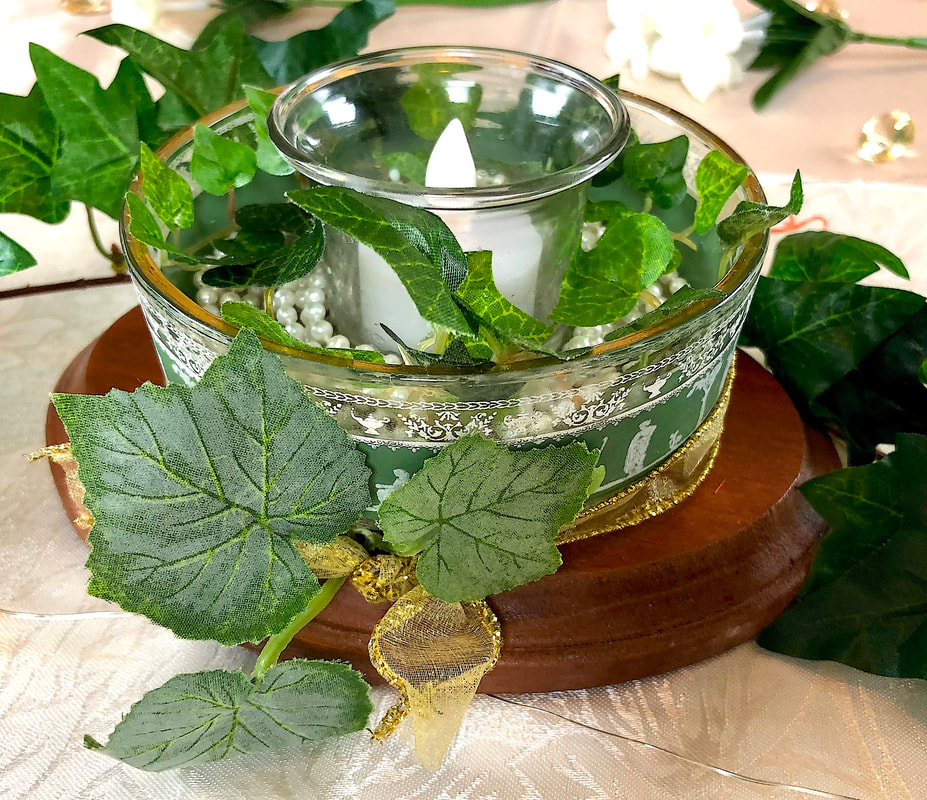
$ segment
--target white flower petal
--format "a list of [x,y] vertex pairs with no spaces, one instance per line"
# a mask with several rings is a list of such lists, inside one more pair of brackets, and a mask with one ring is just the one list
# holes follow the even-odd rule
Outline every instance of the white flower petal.
[[161,11],[159,0],[112,0],[110,16],[113,22],[144,30],[153,27],[160,17]]
[[727,86],[731,76],[731,60],[723,54],[713,52],[703,51],[698,59],[692,61],[682,72],[681,79],[684,86],[691,95],[700,102],[704,102],[716,88]]

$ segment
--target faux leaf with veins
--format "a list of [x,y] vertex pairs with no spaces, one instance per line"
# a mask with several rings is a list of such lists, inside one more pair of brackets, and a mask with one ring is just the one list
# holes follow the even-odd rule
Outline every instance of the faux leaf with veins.
[[92,549],[86,565],[92,574],[88,591],[171,629],[182,638],[213,639],[226,645],[259,640],[281,630],[320,588],[299,554],[295,542],[325,545],[355,522],[369,503],[368,470],[361,455],[332,417],[307,398],[297,383],[284,374],[279,358],[264,350],[252,332],[241,331],[227,354],[216,358],[196,387],[144,385],[131,394],[115,390],[102,397],[56,394],[52,398],[69,436],[86,494],[84,501],[96,520],[89,537]]

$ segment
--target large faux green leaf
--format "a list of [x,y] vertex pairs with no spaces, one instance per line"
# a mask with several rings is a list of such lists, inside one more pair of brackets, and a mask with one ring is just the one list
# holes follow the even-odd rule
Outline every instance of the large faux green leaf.
[[616,203],[617,215],[609,222],[605,232],[594,248],[588,252],[577,250],[564,278],[558,303],[551,315],[552,320],[578,326],[588,326],[611,323],[630,311],[641,291],[652,284],[665,270],[673,258],[675,251],[669,230],[661,220],[649,214],[631,213]]
[[864,357],[924,306],[924,298],[907,292],[879,287],[777,280],[769,278],[760,278],[744,331],[747,340],[764,351],[771,369],[800,405],[807,404],[860,364]]
[[665,142],[653,143],[639,143],[626,147],[622,156],[624,180],[631,186],[651,198],[658,207],[666,209],[679,205],[688,194],[683,172],[688,152],[689,142],[687,137],[683,135]]
[[454,333],[468,335],[475,332],[454,301],[450,289],[458,287],[466,274],[466,257],[452,233],[437,215],[384,198],[369,196],[350,190],[334,187],[318,187],[287,193],[288,199],[333,227],[375,250],[396,273],[422,317],[433,325],[440,326]]
[[256,152],[246,145],[224,137],[203,124],[197,124],[194,129],[194,147],[190,167],[192,177],[204,191],[217,196],[225,195],[230,189],[243,187],[253,180],[257,167]]
[[138,109],[141,92],[148,93],[139,83],[134,67],[127,62],[120,69],[109,88],[104,91],[95,77],[33,42],[30,46],[30,55],[37,79],[48,104],[63,132],[64,140],[62,151],[52,170],[53,183],[62,198],[82,202],[115,218],[120,214],[124,195],[136,171],[139,159]]
[[854,237],[827,231],[809,231],[788,236],[782,239],[777,246],[769,277],[787,280],[805,280],[823,282],[853,283],[879,270],[880,264],[899,276],[908,277],[907,270],[899,258],[885,248],[875,243]]
[[895,677],[927,678],[927,502],[927,436],[900,434],[895,452],[879,464],[839,471],[807,482],[801,490],[814,507],[835,527],[814,562],[812,585],[758,640],[762,647],[801,658],[838,661],[868,672]]
[[482,320],[496,331],[501,333],[511,341],[521,344],[529,349],[544,344],[553,333],[553,326],[546,325],[515,306],[500,293],[494,282],[492,266],[492,253],[485,251],[468,254],[468,273],[464,281],[456,292]]
[[803,192],[800,174],[797,170],[791,184],[789,201],[784,207],[778,207],[746,201],[740,202],[731,215],[718,223],[717,232],[723,246],[729,249],[737,247],[756,235],[770,229],[790,216],[800,212],[803,202]]
[[17,213],[29,215],[47,223],[58,223],[67,216],[70,206],[53,192],[51,182],[52,169],[59,156],[62,142],[60,127],[46,102],[39,86],[35,85],[27,97],[0,94],[0,213]]
[[356,54],[367,45],[369,31],[394,13],[395,7],[393,0],[361,0],[347,6],[327,25],[320,29],[306,31],[283,41],[265,41],[252,36],[247,37],[264,68],[276,85],[289,83],[317,68]]
[[325,246],[324,228],[319,220],[313,218],[311,226],[294,241],[268,257],[252,263],[219,266],[206,272],[203,277],[205,283],[212,286],[225,288],[250,286],[271,287],[280,286],[302,278],[318,265]]
[[0,277],[19,272],[36,264],[35,258],[24,248],[11,238],[0,232]]
[[244,84],[268,87],[274,83],[264,70],[250,44],[246,41],[244,29],[239,19],[232,19],[216,33],[204,49],[187,51],[169,44],[151,35],[124,25],[109,25],[87,33],[94,38],[127,51],[133,62],[165,87],[167,93],[159,102],[159,120],[167,127],[182,127],[242,97]]
[[375,351],[317,347],[306,343],[290,335],[277,321],[261,310],[243,302],[227,302],[222,304],[221,311],[223,319],[240,328],[251,330],[262,338],[300,350],[326,356],[364,361],[371,363],[385,363],[382,354]]
[[562,562],[555,541],[559,528],[576,517],[588,495],[599,452],[589,452],[582,443],[517,452],[473,434],[458,440],[427,461],[423,469],[381,503],[379,518],[385,539],[400,555],[420,554],[416,575],[427,592],[448,602],[481,599],[553,573]]
[[269,174],[279,176],[289,175],[294,171],[292,166],[284,159],[271,140],[269,136],[267,119],[276,96],[273,92],[269,92],[252,86],[245,86],[244,90],[248,103],[254,114],[254,123],[257,140],[257,148],[256,152],[258,168]]
[[298,659],[276,665],[254,683],[244,673],[216,670],[175,676],[164,685],[145,694],[116,727],[105,746],[86,736],[85,746],[143,770],[156,771],[217,761],[236,755],[281,749],[363,730],[372,709],[367,685],[361,676],[345,664]]
[[694,231],[698,234],[704,234],[712,228],[725,205],[733,193],[743,182],[749,171],[745,165],[732,161],[719,151],[714,150],[708,153],[700,162],[697,168],[695,181],[699,202],[694,221]]
[[296,539],[320,545],[331,541],[357,519],[369,502],[368,471],[360,454],[332,418],[307,398],[297,383],[285,375],[277,357],[263,350],[255,334],[242,330],[227,355],[216,358],[196,387],[144,385],[132,394],[114,390],[105,396],[53,395],[55,405],[68,433],[86,492],[85,503],[96,519],[89,538],[92,548],[87,564],[92,576],[88,591],[148,617],[184,638],[211,639],[227,644],[258,640],[281,630],[318,590],[318,584],[296,549]]
[[921,370],[927,356],[927,307],[913,315],[892,335],[883,341],[859,363],[857,367],[815,399],[811,407],[813,413],[829,427],[836,429],[847,443],[850,463],[861,464],[870,462],[875,456],[875,448],[880,442],[893,442],[898,434],[904,432],[927,434],[927,390]]
[[165,165],[143,142],[140,151],[141,160],[142,186],[146,198],[153,211],[169,229],[189,228],[194,222],[194,202],[191,188],[185,179],[179,174]]

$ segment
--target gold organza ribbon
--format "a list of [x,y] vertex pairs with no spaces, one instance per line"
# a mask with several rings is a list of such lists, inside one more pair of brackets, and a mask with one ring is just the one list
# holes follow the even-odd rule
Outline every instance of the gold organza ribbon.
[[[417,761],[430,769],[439,768],[483,677],[498,662],[502,641],[500,623],[486,602],[448,603],[428,594],[415,580],[416,559],[386,554],[370,556],[364,546],[347,536],[340,536],[332,543],[321,548],[296,542],[300,554],[319,579],[347,577],[367,601],[393,603],[371,633],[369,652],[373,667],[400,693],[400,701],[390,709],[372,732],[374,739],[385,741],[408,714],[412,717]],[[717,453],[735,374],[732,367],[719,400],[705,421],[675,454],[641,480],[601,504],[583,512],[559,533],[558,545],[631,526],[671,508],[692,494],[710,471]],[[68,444],[38,450],[30,459],[48,457],[65,469],[69,493],[80,508],[84,493]],[[86,511],[75,522],[91,528],[93,517]]]

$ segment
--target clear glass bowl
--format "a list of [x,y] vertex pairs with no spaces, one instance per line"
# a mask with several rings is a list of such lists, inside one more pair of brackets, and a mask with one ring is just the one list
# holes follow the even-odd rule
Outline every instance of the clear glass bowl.
[[[747,241],[720,282],[711,269],[693,261],[688,278],[693,285],[716,285],[726,296],[687,307],[657,324],[592,348],[588,354],[568,362],[542,356],[502,366],[476,369],[379,365],[310,354],[266,341],[265,346],[280,356],[288,374],[305,385],[366,453],[373,472],[372,489],[381,499],[391,487],[405,480],[441,447],[470,430],[522,448],[579,440],[601,450],[607,478],[590,503],[607,499],[658,465],[679,448],[707,416],[720,395],[756,282],[768,241],[766,233]],[[159,255],[129,235],[125,214],[121,226],[124,248],[143,311],[168,379],[191,384],[201,376],[215,355],[225,351],[237,330],[195,303],[191,274],[175,268],[160,270]],[[697,123],[660,104],[629,93],[621,93],[634,128],[643,141],[662,140],[684,133],[690,140],[688,179],[692,190],[695,164],[714,148],[741,162],[731,148]],[[184,232],[186,245],[207,240],[227,230],[227,200],[199,193],[196,228]],[[251,110],[238,103],[203,120],[216,131],[246,140],[253,135]],[[238,205],[279,200],[297,181],[260,175],[254,183],[235,193]],[[159,155],[188,179],[193,137],[188,129],[164,145]],[[752,171],[732,201],[766,202],[761,187]]]

